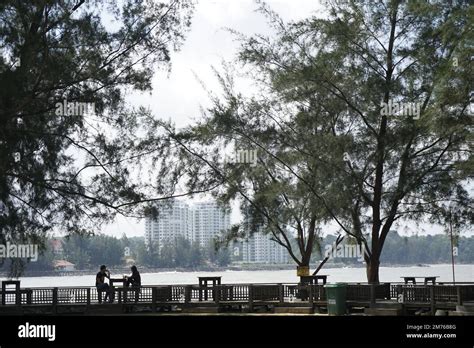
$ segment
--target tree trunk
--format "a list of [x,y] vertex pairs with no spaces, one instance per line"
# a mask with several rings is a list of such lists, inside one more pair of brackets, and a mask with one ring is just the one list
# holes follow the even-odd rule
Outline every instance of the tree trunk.
[[367,276],[368,282],[371,283],[378,284],[379,282],[379,267],[380,263],[379,258],[372,255],[372,256],[366,266]]
[[310,275],[309,268],[309,262],[302,262],[298,264],[297,269],[297,276],[308,276]]

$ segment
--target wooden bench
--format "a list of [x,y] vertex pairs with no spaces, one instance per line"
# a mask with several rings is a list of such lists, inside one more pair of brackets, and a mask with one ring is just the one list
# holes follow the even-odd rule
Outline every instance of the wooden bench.
[[411,283],[416,284],[416,279],[418,278],[420,279],[424,279],[424,283],[425,285],[429,283],[427,282],[431,282],[433,285],[436,284],[436,278],[439,278],[439,276],[404,276],[400,278],[403,278],[406,285],[407,284],[410,282],[413,282]]
[[318,281],[321,280],[323,285],[324,285],[327,283],[327,279],[328,275],[313,275],[309,276],[300,276],[300,280],[301,284],[309,284],[313,285],[318,284]]

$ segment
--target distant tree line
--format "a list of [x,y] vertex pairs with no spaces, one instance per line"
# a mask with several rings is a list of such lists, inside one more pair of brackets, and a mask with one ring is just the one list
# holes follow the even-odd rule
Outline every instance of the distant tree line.
[[[402,236],[395,232],[389,234],[385,243],[386,245],[380,259],[385,265],[396,264],[426,264],[447,263],[451,263],[451,242],[449,236],[443,234],[420,236],[421,235],[407,236]],[[456,248],[457,256],[455,252],[455,262],[459,263],[470,264],[474,263],[474,237],[463,237],[455,236],[453,240]],[[336,236],[329,235],[319,241],[319,249],[314,253],[312,261],[315,262],[321,258],[325,251],[325,246],[335,243]],[[337,258],[332,261],[347,263],[358,263],[358,261],[350,258]],[[348,240],[344,243],[351,243]]]
[[[33,271],[50,271],[54,269],[53,264],[54,260],[64,259],[74,264],[77,270],[96,269],[100,264],[105,264],[109,267],[125,267],[132,263],[140,267],[155,268],[174,268],[195,269],[201,267],[224,267],[230,264],[231,260],[229,250],[225,248],[216,249],[212,244],[206,247],[202,247],[198,244],[181,237],[166,242],[159,248],[155,242],[147,246],[143,237],[126,237],[118,238],[104,235],[86,236],[75,235],[68,238],[61,239],[63,251],[59,254],[52,251],[50,242],[43,254],[39,257],[37,262],[26,263],[26,270]],[[388,236],[382,259],[385,264],[424,264],[451,263],[450,245],[450,237],[444,234],[420,236],[402,236],[394,231]],[[456,236],[453,245],[458,248],[455,263],[474,264],[474,237],[462,237]],[[315,263],[323,257],[327,246],[335,242],[337,236],[331,235],[319,239],[311,261]],[[336,263],[353,264],[361,263],[357,259],[336,257],[329,260]],[[8,263],[5,263],[0,271],[8,271]],[[344,244],[351,243],[349,239]]]
[[[54,271],[54,260],[66,260],[74,264],[76,270],[85,270],[94,269],[103,263],[110,267],[124,267],[133,264],[143,267],[158,268],[184,268],[191,269],[204,266],[227,266],[230,262],[230,254],[227,248],[216,249],[213,244],[203,247],[182,237],[167,241],[159,249],[156,243],[146,245],[143,237],[135,237],[129,238],[125,236],[119,238],[103,235],[85,236],[73,235],[68,238],[61,238],[62,248],[60,252],[53,250],[49,239],[45,250],[38,258],[36,262],[26,263],[25,270],[32,271]],[[0,269],[8,272],[9,262],[5,262]]]

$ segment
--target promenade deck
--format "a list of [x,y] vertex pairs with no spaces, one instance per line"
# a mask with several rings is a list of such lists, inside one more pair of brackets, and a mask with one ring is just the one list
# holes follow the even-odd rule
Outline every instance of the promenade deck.
[[[114,303],[99,303],[100,296],[95,287],[62,287],[40,288],[21,288],[19,282],[3,282],[0,294],[0,315],[27,315],[42,314],[63,315],[72,314],[99,315],[129,313],[295,313],[325,313],[327,309],[326,289],[323,284],[224,284],[212,286],[186,285],[146,285],[139,288],[129,288],[121,286],[114,286],[111,291],[114,298]],[[388,309],[400,314],[411,314],[421,310],[434,315],[437,309],[454,310],[457,306],[474,304],[474,283],[464,283],[422,284],[418,285],[399,283],[368,284],[364,283],[348,283],[346,297],[347,313],[363,313],[366,308]]]

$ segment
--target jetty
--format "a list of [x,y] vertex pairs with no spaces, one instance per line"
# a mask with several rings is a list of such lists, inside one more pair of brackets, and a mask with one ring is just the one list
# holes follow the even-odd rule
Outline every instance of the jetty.
[[[211,282],[201,281],[197,284],[181,285],[144,285],[138,288],[126,287],[119,279],[111,280],[110,296],[115,300],[111,303],[102,302],[103,293],[98,293],[96,287],[37,287],[23,288],[17,280],[3,281],[0,294],[0,315],[90,315],[166,313],[174,314],[197,313],[297,313],[302,314],[327,313],[328,303],[325,284],[303,283],[285,283],[221,284],[220,280]],[[435,315],[443,312],[458,315],[467,314],[474,305],[474,282],[455,283],[417,284],[401,282],[376,284],[360,283],[347,283],[345,298],[346,314],[355,315]]]

